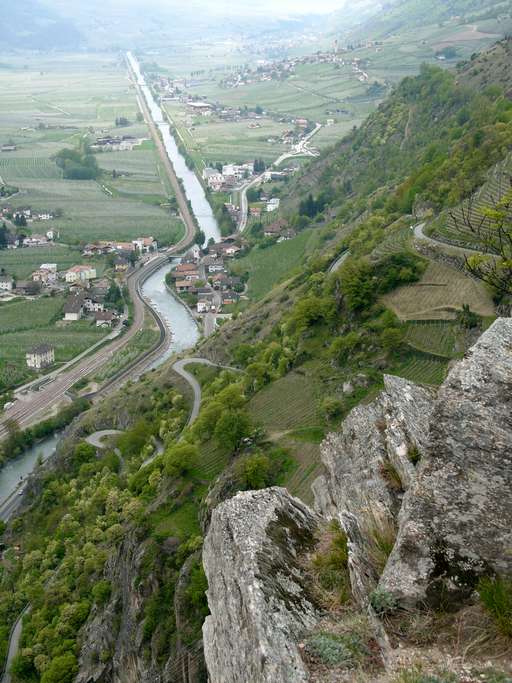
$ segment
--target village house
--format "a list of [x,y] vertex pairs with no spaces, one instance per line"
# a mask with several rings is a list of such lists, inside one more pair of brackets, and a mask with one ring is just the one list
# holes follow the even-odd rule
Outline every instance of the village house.
[[229,290],[225,292],[224,292],[222,296],[222,304],[225,305],[229,305],[234,304],[238,302],[240,298],[239,294],[233,291]]
[[141,253],[147,253],[159,250],[158,249],[158,245],[156,240],[152,237],[140,237],[132,241],[132,243],[136,249]]
[[112,327],[115,319],[115,315],[110,311],[106,311],[100,310],[95,313],[95,317],[96,327]]
[[88,281],[96,278],[96,270],[93,266],[89,265],[78,265],[72,267],[66,272],[65,279],[67,283],[74,283],[78,281]]
[[55,362],[55,348],[47,344],[41,344],[29,350],[26,354],[26,363],[29,368],[39,370],[47,367],[51,365]]
[[114,262],[114,264],[115,272],[119,273],[123,273],[127,271],[130,265],[130,263],[126,258],[122,257],[117,257]]
[[291,229],[286,229],[280,236],[277,241],[279,243],[290,240],[297,236],[297,234],[295,230]]
[[84,302],[84,296],[81,294],[70,295],[64,305],[64,321],[77,321],[82,318]]
[[194,282],[193,281],[185,280],[180,280],[176,282],[175,286],[178,293],[185,293],[193,291],[195,288]]
[[32,273],[31,277],[34,282],[39,282],[45,286],[53,284],[57,281],[57,274],[51,271],[44,269],[40,268]]
[[14,287],[14,281],[12,277],[7,275],[3,275],[5,276],[0,276],[0,291],[12,291]]
[[16,151],[17,147],[15,144],[3,144],[1,147],[1,151],[4,152],[12,152]]
[[100,312],[104,311],[104,303],[96,298],[90,293],[84,296],[83,302],[83,306],[85,310],[89,313],[93,313]]
[[197,305],[197,309],[198,313],[207,313],[214,310],[213,299],[213,295],[210,291],[209,293],[200,294],[198,300]]
[[20,239],[14,234],[8,231],[7,236],[7,249],[17,249],[20,245]]
[[23,247],[42,247],[48,245],[48,240],[46,235],[33,234],[33,235],[23,238]]
[[195,114],[206,115],[206,116],[211,115],[213,109],[213,105],[205,102],[198,102],[190,101],[186,104],[190,112]]
[[278,198],[271,198],[267,203],[266,208],[267,212],[273,212],[279,209],[280,203],[280,199]]
[[203,259],[203,264],[206,270],[210,275],[215,273],[224,271],[224,263],[222,258],[216,258],[213,256],[208,256]]
[[281,218],[274,222],[264,227],[264,237],[274,237],[280,235],[284,230],[288,228],[288,222],[284,219]]
[[26,281],[25,280],[21,281],[17,281],[15,289],[16,293],[28,296],[34,296],[39,294],[41,289],[41,284],[37,282],[30,280]]

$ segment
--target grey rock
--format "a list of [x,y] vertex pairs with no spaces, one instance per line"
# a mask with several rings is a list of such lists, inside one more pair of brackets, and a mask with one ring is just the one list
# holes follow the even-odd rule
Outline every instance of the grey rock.
[[318,517],[300,501],[290,496],[284,488],[271,489],[241,493],[221,504],[213,511],[209,530],[204,543],[203,562],[208,581],[208,601],[211,613],[202,628],[206,663],[211,683],[300,683],[309,680],[296,644],[302,633],[315,625],[320,616],[309,593],[307,582],[300,568],[300,556],[314,546]]
[[[338,519],[347,534],[349,549],[349,565],[353,594],[364,605],[368,595],[376,587],[379,576],[371,556],[371,545],[368,541],[374,527],[394,525],[402,502],[403,491],[410,487],[415,477],[415,469],[409,458],[411,448],[424,450],[427,439],[429,420],[433,407],[433,395],[431,391],[394,376],[384,376],[385,390],[370,405],[360,405],[353,409],[345,420],[339,433],[330,434],[322,444],[320,453],[328,475],[317,480],[314,485],[315,507],[325,517]],[[395,472],[395,481],[390,481],[390,472]]]
[[484,334],[462,362],[455,366],[440,390],[432,418],[426,454],[419,469],[417,479],[406,495],[401,513],[398,538],[380,582],[381,588],[392,593],[405,603],[428,602],[435,605],[448,591],[458,601],[462,595],[471,591],[479,575],[488,572],[512,574],[512,422],[512,319],[499,319]]

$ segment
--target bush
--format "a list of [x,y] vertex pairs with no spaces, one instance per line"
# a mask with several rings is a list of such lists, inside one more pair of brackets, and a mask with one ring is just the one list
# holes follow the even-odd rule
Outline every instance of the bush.
[[190,444],[178,444],[167,450],[164,457],[165,469],[165,473],[169,476],[176,476],[188,473],[194,466],[197,462],[199,455],[197,447]]
[[106,580],[101,580],[94,585],[92,589],[92,595],[97,605],[101,606],[107,603],[110,598],[112,589],[110,581]]
[[504,635],[512,639],[512,580],[499,577],[492,578],[486,577],[480,580],[477,590],[481,601],[495,621],[498,629]]
[[78,666],[76,658],[72,653],[67,653],[54,658],[50,663],[48,668],[43,674],[41,678],[41,683],[72,683],[72,682],[78,671]]
[[272,464],[269,458],[264,453],[257,453],[244,459],[239,463],[238,470],[238,475],[242,486],[246,489],[261,489],[270,485],[272,477]]
[[396,611],[398,607],[398,603],[395,597],[386,591],[377,588],[370,595],[370,603],[375,612],[380,616],[390,614]]
[[305,646],[306,653],[312,658],[320,660],[321,663],[329,667],[340,666],[344,668],[354,668],[363,651],[360,639],[357,636],[350,634],[340,636],[328,633],[319,633],[311,636],[307,639]]

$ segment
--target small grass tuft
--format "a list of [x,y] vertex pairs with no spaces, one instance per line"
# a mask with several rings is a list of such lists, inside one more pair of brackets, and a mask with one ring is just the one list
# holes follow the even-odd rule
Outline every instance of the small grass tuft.
[[499,631],[508,638],[512,638],[512,580],[499,577],[491,578],[485,577],[480,580],[477,590],[481,601],[494,620]]

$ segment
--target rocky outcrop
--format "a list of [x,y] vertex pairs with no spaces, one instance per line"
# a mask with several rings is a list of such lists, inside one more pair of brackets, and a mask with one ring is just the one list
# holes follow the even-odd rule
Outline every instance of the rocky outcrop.
[[241,493],[214,509],[203,552],[203,562],[208,581],[208,601],[211,613],[203,627],[205,657],[211,683],[299,683],[308,679],[297,645],[300,634],[318,622],[319,614],[300,566],[300,556],[312,548],[318,523],[317,516],[302,503],[278,487],[259,491]]
[[425,456],[419,470],[417,479],[407,495],[401,512],[398,538],[379,585],[404,602],[416,603],[420,601],[435,603],[451,593],[457,600],[462,593],[471,591],[479,575],[485,573],[512,574],[512,407],[512,319],[500,319],[484,334],[462,362],[456,365],[441,388],[434,408]]
[[322,445],[322,459],[328,473],[313,484],[317,511],[327,518],[337,517],[348,535],[350,556],[349,566],[354,594],[363,604],[380,579],[372,553],[371,538],[382,527],[393,527],[402,503],[404,493],[412,484],[415,478],[415,461],[426,448],[429,422],[433,407],[434,396],[431,391],[394,376],[385,376],[385,389],[373,403],[356,407],[344,421],[341,432],[329,435]]

